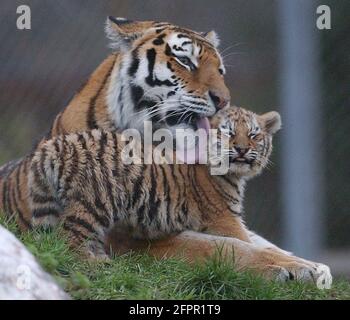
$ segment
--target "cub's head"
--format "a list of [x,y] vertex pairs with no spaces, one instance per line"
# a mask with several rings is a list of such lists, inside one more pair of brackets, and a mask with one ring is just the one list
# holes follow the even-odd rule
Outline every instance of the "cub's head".
[[224,82],[225,68],[221,57],[217,50],[219,40],[214,31],[205,34],[199,33],[170,24],[149,21],[139,22],[130,21],[122,18],[108,17],[106,25],[106,31],[112,46],[119,53],[116,64],[112,73],[108,99],[109,109],[117,125],[120,129],[129,128],[143,129],[143,121],[148,120],[153,122],[153,129],[162,128],[170,128],[173,132],[177,128],[189,128],[196,129],[201,118],[211,116],[228,104],[230,100],[230,93]]
[[272,137],[281,127],[281,119],[279,113],[274,111],[266,113],[262,115],[258,115],[246,109],[235,107],[227,107],[217,113],[211,120],[211,127],[217,129],[217,139],[218,151],[222,148],[218,155],[215,153],[210,159],[211,165],[217,165],[225,160],[229,165],[229,173],[234,173],[240,176],[252,177],[259,173],[268,164],[270,155],[272,150]]

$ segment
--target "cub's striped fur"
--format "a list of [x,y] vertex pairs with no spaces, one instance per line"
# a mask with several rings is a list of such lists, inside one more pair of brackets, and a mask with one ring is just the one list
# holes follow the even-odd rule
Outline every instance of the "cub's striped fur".
[[[133,164],[125,165],[121,160],[121,153],[125,145],[119,134],[97,130],[61,136],[44,143],[34,155],[29,176],[30,201],[34,225],[50,224],[59,220],[63,221],[63,226],[74,245],[84,246],[85,252],[92,256],[105,256],[104,244],[106,235],[114,225],[121,224],[133,230],[132,237],[139,239],[156,239],[178,233],[185,230],[205,231],[209,232],[214,222],[228,215],[236,218],[236,232],[235,237],[249,242],[248,234],[240,218],[245,181],[259,173],[267,163],[272,149],[272,135],[279,129],[280,119],[277,113],[273,112],[258,116],[244,109],[231,107],[220,111],[211,121],[214,126],[230,135],[229,149],[223,156],[229,155],[230,169],[225,176],[211,176],[208,165]],[[218,157],[212,160],[217,163]],[[223,228],[220,233],[226,234]]]
[[[151,22],[136,22],[110,17],[107,22],[106,30],[115,50],[96,70],[85,85],[74,97],[69,104],[55,119],[46,139],[65,134],[98,128],[110,131],[129,128],[143,129],[144,120],[152,121],[154,129],[162,127],[173,130],[177,128],[196,128],[196,118],[213,115],[217,108],[221,108],[230,101],[230,95],[223,78],[225,70],[221,57],[216,47],[218,43],[215,33],[202,34],[167,23]],[[32,155],[27,155],[21,161],[0,167],[0,210],[9,215],[17,214],[19,224],[24,230],[30,226],[31,213],[28,204],[27,174]]]

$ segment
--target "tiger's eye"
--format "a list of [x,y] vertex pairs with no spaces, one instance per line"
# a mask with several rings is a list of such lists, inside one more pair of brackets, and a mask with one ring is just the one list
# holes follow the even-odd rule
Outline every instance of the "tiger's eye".
[[191,72],[192,71],[196,69],[196,67],[188,57],[176,57],[177,60],[182,64],[190,68]]

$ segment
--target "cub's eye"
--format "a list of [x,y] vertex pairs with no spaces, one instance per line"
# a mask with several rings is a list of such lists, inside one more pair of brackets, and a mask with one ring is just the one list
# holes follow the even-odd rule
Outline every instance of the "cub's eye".
[[252,132],[254,133],[251,133],[247,136],[251,139],[255,139],[258,135],[258,133]]
[[188,57],[182,56],[184,57],[176,57],[176,60],[183,66],[192,71],[196,69],[196,67]]
[[220,68],[219,69],[219,73],[222,75],[224,75],[224,70]]
[[235,135],[226,127],[219,127],[218,130],[219,133],[225,135],[227,137],[232,137]]

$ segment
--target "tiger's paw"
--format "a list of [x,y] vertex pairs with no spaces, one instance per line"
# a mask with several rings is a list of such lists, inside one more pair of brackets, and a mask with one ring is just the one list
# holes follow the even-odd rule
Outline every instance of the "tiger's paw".
[[289,281],[294,281],[314,283],[319,289],[330,289],[332,282],[332,276],[329,267],[323,264],[314,262],[295,256],[283,253],[274,249],[264,249],[259,252],[259,258],[257,262],[257,265],[264,276],[268,278],[284,282]]
[[310,283],[314,283],[318,289],[330,289],[332,282],[332,276],[329,267],[323,264],[313,263],[303,263],[296,261],[292,262],[283,263],[283,265],[267,265],[264,274],[269,278],[281,282],[296,281]]

